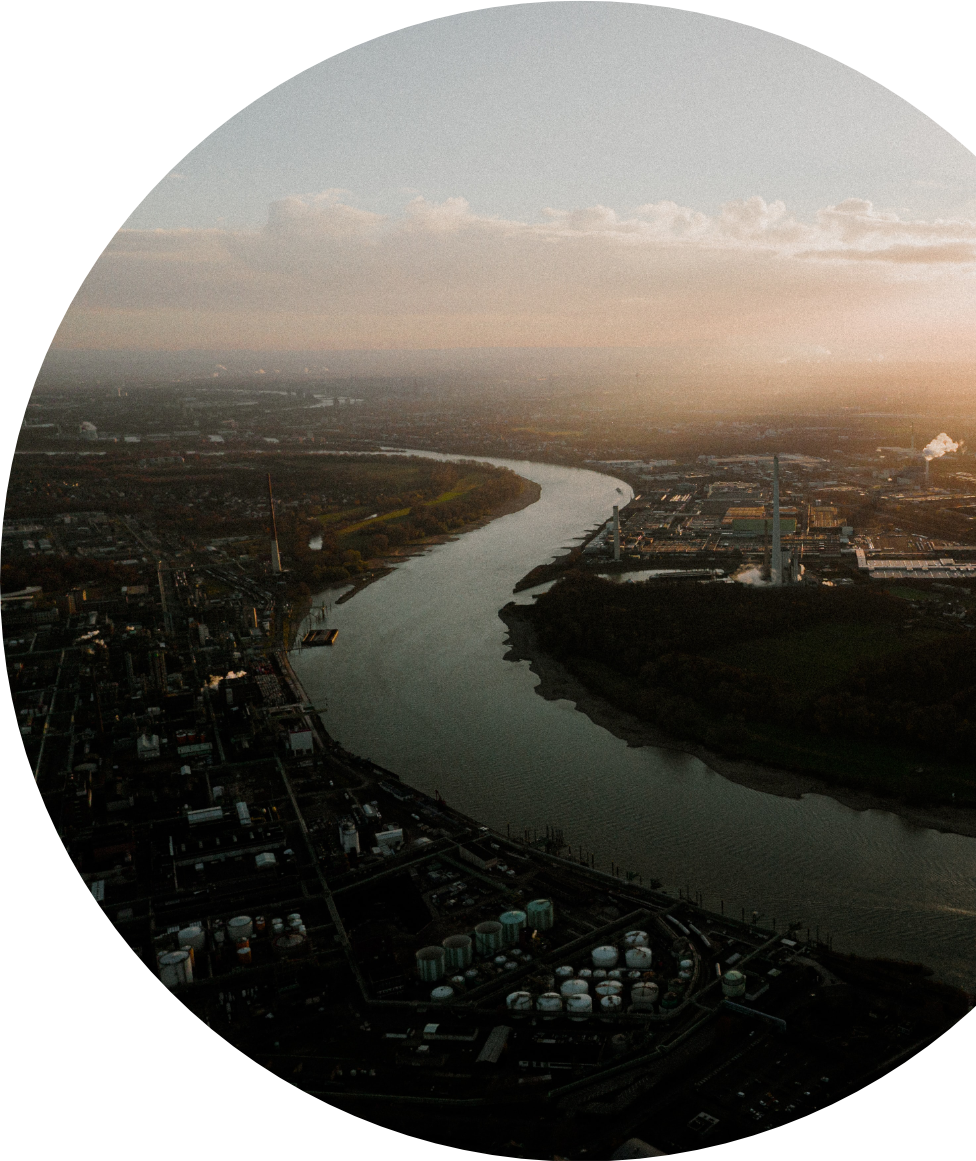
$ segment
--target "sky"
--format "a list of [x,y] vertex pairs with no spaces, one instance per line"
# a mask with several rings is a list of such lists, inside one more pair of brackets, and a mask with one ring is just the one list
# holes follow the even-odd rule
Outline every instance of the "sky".
[[634,347],[657,351],[687,365],[941,362],[967,365],[976,359],[976,337],[970,324],[976,297],[976,157],[907,103],[855,71],[795,43],[729,21],[668,9],[605,3],[558,3],[482,11],[438,20],[375,40],[310,69],[255,102],[201,143],[138,207],[95,266],[58,332],[56,347],[80,349],[410,350],[493,347]]

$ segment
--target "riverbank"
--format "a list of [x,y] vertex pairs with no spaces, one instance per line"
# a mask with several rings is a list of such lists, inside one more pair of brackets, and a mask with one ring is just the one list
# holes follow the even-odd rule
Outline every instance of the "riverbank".
[[533,627],[517,605],[509,603],[498,614],[508,630],[508,650],[504,659],[511,661],[528,661],[532,672],[541,679],[534,692],[549,701],[568,700],[592,721],[632,747],[649,746],[692,754],[717,773],[731,781],[757,791],[795,799],[811,794],[826,796],[855,811],[879,810],[895,814],[913,825],[976,838],[976,810],[946,806],[919,806],[862,792],[800,772],[766,766],[749,760],[727,758],[699,744],[677,739],[593,693],[558,661],[547,654],[539,647]]
[[[423,554],[433,547],[451,542],[468,533],[481,528],[504,516],[516,513],[538,501],[541,495],[541,485],[519,476],[522,486],[518,495],[495,506],[482,518],[452,532],[429,537],[405,546],[402,550],[384,557],[377,565],[354,579],[340,582],[320,591],[325,592],[346,589],[335,603],[340,604],[347,602],[375,582],[387,576],[408,559]],[[294,640],[289,647],[295,648]]]

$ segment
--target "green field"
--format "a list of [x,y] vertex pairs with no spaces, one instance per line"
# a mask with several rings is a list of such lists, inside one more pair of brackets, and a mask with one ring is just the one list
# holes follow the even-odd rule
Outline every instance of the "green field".
[[893,632],[890,626],[883,624],[831,623],[827,622],[791,633],[787,636],[751,640],[707,653],[713,659],[789,684],[800,693],[814,693],[840,683],[859,663],[882,661],[916,647],[940,641],[943,636],[936,630],[918,630],[902,634]]

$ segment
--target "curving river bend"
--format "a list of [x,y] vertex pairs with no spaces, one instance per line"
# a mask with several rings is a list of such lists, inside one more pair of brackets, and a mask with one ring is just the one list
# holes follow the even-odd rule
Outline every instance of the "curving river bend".
[[536,695],[528,662],[505,662],[507,629],[497,615],[526,571],[575,543],[584,531],[607,518],[612,504],[630,497],[630,489],[605,475],[558,466],[491,459],[542,485],[540,501],[412,559],[331,612],[327,624],[340,630],[336,646],[292,653],[293,666],[316,705],[328,704],[325,726],[348,749],[377,761],[428,793],[438,791],[450,804],[496,828],[562,826],[567,843],[595,852],[597,866],[608,870],[610,861],[675,890],[688,884],[708,907],[755,911],[781,928],[792,919],[833,935],[835,949],[925,962],[948,981],[976,990],[976,840],[913,826],[887,811],[856,812],[820,794],[796,800],[750,790],[720,777],[694,756],[649,747],[630,748],[564,701],[550,702]]

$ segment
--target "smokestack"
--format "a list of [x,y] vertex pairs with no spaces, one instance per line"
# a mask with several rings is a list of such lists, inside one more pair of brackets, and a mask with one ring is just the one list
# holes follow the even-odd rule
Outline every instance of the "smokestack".
[[782,584],[781,523],[780,518],[779,467],[778,455],[774,455],[773,464],[773,513],[772,542],[770,568],[770,581],[772,585],[778,586]]
[[619,509],[619,505],[613,505],[613,532],[614,560],[619,562],[620,556],[620,530]]
[[281,567],[274,508],[274,504],[270,472],[267,477],[271,526],[271,569],[274,574],[280,574],[282,570]]
[[160,595],[161,610],[163,618],[164,628],[164,633],[173,633],[173,627],[172,615],[168,606],[164,573],[164,562],[160,559],[157,566],[157,576]]

